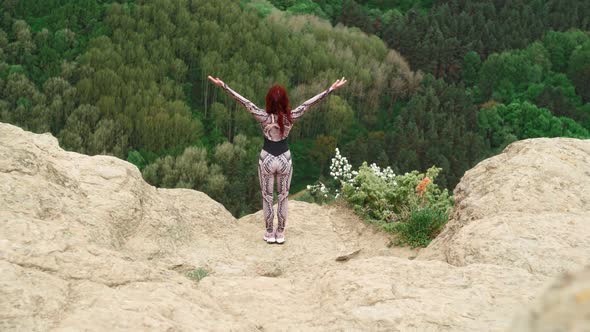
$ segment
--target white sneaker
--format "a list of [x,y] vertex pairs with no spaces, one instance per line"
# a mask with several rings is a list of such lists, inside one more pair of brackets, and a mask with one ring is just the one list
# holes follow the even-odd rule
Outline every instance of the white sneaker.
[[273,232],[265,232],[263,239],[268,243],[275,243],[276,241],[275,237],[275,233]]
[[283,244],[285,241],[284,232],[280,232],[276,231],[274,236],[275,238],[276,243],[281,244]]

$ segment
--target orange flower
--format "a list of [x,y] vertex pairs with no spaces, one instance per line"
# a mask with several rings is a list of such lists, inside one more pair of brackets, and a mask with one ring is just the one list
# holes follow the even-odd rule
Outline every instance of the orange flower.
[[427,177],[426,177],[417,185],[416,190],[416,191],[421,197],[426,190],[427,185],[431,182],[429,178]]

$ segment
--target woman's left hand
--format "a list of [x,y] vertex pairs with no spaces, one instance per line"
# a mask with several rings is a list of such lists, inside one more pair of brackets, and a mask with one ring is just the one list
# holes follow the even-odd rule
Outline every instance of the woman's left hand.
[[335,90],[339,88],[344,85],[347,81],[343,76],[342,79],[340,79],[333,83],[331,87],[330,88],[331,90]]
[[213,77],[209,75],[208,78],[210,80],[215,84],[221,87],[225,86],[224,85],[224,82],[218,78],[213,78]]

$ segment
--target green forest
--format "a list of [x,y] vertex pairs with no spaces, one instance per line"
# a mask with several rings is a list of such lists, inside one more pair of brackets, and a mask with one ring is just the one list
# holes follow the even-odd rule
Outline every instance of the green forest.
[[224,204],[236,218],[262,209],[256,162],[263,142],[260,129],[253,117],[229,96],[207,80],[207,74],[217,77],[262,108],[267,90],[276,83],[286,87],[293,108],[323,90],[340,77],[348,78],[346,86],[307,113],[291,132],[289,139],[294,168],[291,194],[330,175],[329,163],[337,147],[356,168],[364,162],[390,167],[398,174],[440,166],[437,183],[451,192],[466,170],[485,158],[493,156],[513,141],[536,137],[563,137],[590,138],[590,0],[419,0],[269,0],[118,0],[2,0],[0,7],[0,120],[37,133],[51,132],[65,149],[91,155],[107,154],[135,163],[149,183],[159,187],[197,189]]

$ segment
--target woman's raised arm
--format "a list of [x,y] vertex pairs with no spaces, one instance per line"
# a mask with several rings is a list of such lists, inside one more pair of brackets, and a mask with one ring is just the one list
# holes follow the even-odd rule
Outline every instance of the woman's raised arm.
[[295,120],[299,118],[313,106],[318,103],[326,97],[332,92],[343,85],[348,81],[343,78],[338,80],[334,83],[326,90],[318,94],[310,99],[306,101],[295,109],[291,111],[292,119]]
[[236,92],[232,89],[225,83],[218,78],[214,78],[210,76],[207,77],[215,84],[223,88],[223,90],[227,92],[232,98],[241,104],[255,117],[258,122],[262,122],[266,120],[270,115],[264,110],[258,107],[253,103]]

